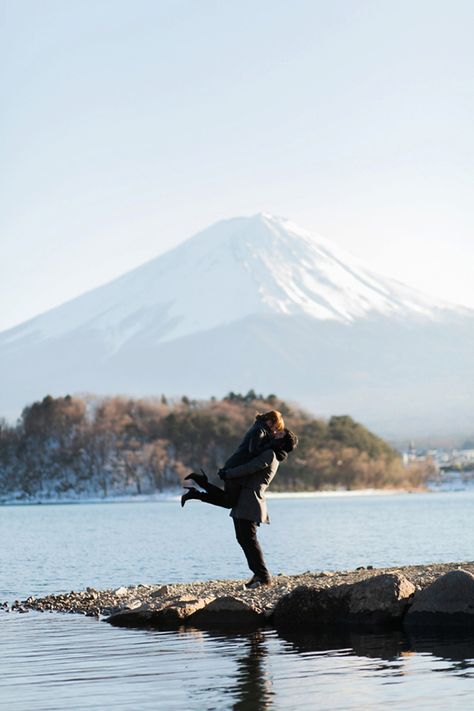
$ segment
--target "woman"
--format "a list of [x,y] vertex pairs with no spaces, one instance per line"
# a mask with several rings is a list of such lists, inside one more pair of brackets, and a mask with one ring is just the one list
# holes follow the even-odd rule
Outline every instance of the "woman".
[[[225,462],[224,469],[230,469],[248,462],[268,447],[272,439],[279,433],[283,432],[285,427],[283,417],[279,411],[273,410],[265,413],[256,415],[255,422],[247,432],[236,450]],[[232,508],[238,500],[241,484],[236,481],[224,481],[224,490],[210,483],[205,473],[201,469],[201,474],[193,472],[184,478],[187,480],[192,480],[204,489],[206,493],[200,492],[192,486],[181,498],[181,507],[190,499],[198,499],[208,503],[226,508]],[[218,473],[222,480],[221,474],[222,468]]]

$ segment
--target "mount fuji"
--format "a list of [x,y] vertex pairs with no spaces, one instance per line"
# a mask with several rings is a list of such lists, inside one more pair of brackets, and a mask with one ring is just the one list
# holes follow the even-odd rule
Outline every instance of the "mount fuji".
[[394,280],[376,274],[363,263],[321,237],[310,233],[288,220],[264,214],[221,221],[199,233],[171,251],[98,288],[0,334],[0,415],[16,417],[26,403],[44,396],[78,392],[106,394],[156,395],[161,393],[204,397],[251,389],[297,401],[319,414],[348,413],[387,436],[466,432],[474,427],[474,311],[430,298]]

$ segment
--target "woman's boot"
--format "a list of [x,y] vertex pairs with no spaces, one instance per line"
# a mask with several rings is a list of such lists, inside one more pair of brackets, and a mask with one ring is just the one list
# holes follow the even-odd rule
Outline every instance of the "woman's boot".
[[190,487],[185,494],[182,495],[181,500],[181,505],[183,508],[186,502],[187,501],[191,499],[201,499],[201,492],[200,492],[196,489],[194,487]]
[[201,474],[193,472],[186,476],[184,480],[191,480],[203,488],[205,488],[205,486],[208,482],[208,478],[204,471],[201,468]]

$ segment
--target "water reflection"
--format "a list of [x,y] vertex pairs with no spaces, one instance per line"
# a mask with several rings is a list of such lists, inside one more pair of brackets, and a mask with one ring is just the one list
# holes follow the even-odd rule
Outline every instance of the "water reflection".
[[[375,707],[368,704],[367,708],[380,708],[387,703],[394,704],[396,699],[402,709],[411,699],[416,699],[419,708],[444,709],[447,703],[464,703],[466,693],[472,693],[474,676],[474,637],[472,633],[456,634],[395,631],[383,634],[348,629],[325,631],[316,635],[292,632],[283,633],[268,629],[245,635],[233,635],[220,632],[205,632],[207,643],[233,659],[233,666],[224,683],[222,708],[230,708],[234,711],[268,710],[289,705],[295,709],[308,709],[308,694],[317,694],[317,703],[328,709],[360,709],[360,699],[370,692],[377,700]],[[461,676],[470,684],[469,689],[453,686]]]
[[278,633],[268,628],[245,634],[184,628],[176,632],[117,628],[77,616],[31,613],[26,616],[0,613],[2,633],[2,656],[0,662],[0,706],[11,711],[61,711],[65,708],[72,711],[95,708],[125,711],[130,708],[202,711],[271,711],[282,708],[300,711],[310,708],[323,708],[327,711],[391,708],[413,708],[443,711],[447,708],[471,708],[469,701],[474,691],[474,634],[461,634],[406,632],[383,634],[345,630],[315,634]]
[[354,630],[341,628],[336,630],[322,630],[316,634],[293,631],[279,632],[280,637],[290,643],[295,651],[302,653],[318,653],[328,651],[339,651],[353,655],[389,661],[394,661],[405,653],[411,651],[410,642],[406,634],[401,629],[389,634],[379,634],[371,632],[361,632]]
[[410,632],[409,636],[411,648],[418,653],[429,654],[451,663],[445,667],[445,671],[459,673],[463,676],[474,679],[474,630],[470,629],[462,633],[458,632],[452,633],[445,631],[438,630],[430,633],[419,631]]
[[[326,630],[315,634],[292,632],[279,632],[280,637],[286,641],[294,651],[304,654],[312,653],[317,654],[334,651],[350,655],[380,660],[380,664],[373,668],[395,675],[403,672],[405,660],[414,655],[420,654],[429,655],[438,660],[442,660],[451,663],[443,666],[443,672],[462,672],[464,676],[474,678],[474,634],[472,630],[451,632],[438,630],[431,631],[421,630],[397,630],[387,634],[380,634],[372,632],[361,632],[349,629],[339,629],[335,631]],[[389,661],[389,665],[382,663]]]
[[219,631],[203,633],[201,630],[185,628],[193,636],[205,634],[208,641],[217,647],[216,651],[219,653],[219,646],[224,647],[220,653],[234,657],[234,670],[231,679],[227,678],[227,686],[222,689],[223,696],[227,698],[233,711],[266,711],[272,708],[273,694],[271,676],[268,669],[268,633],[262,630],[247,635],[235,634],[224,634]]
[[[318,688],[325,696],[331,685],[330,679],[337,668],[342,686],[360,684],[362,679],[371,684],[376,683],[378,690],[388,681],[426,688],[426,674],[434,673],[447,681],[454,676],[474,680],[474,637],[472,633],[456,634],[395,631],[383,634],[347,629],[324,631],[316,634],[262,630],[246,635],[183,628],[182,633],[198,637],[202,643],[212,646],[218,655],[232,660],[232,671],[222,678],[222,706],[237,711],[267,711],[281,705],[282,699],[289,693],[294,708],[306,708],[305,701],[298,698],[299,689]],[[421,708],[428,704],[438,709],[438,694],[430,689],[425,698],[420,698]],[[280,677],[275,671],[280,666],[284,676]]]
[[251,711],[258,709],[264,711],[270,708],[272,697],[272,687],[269,674],[265,666],[265,662],[268,652],[264,636],[260,631],[248,637],[247,648],[241,658],[237,661],[236,670],[234,692],[235,701],[233,705],[233,711]]

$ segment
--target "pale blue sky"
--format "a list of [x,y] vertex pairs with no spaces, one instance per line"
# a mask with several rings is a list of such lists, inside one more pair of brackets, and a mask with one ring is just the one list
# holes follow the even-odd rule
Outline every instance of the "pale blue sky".
[[209,0],[0,0],[0,133],[0,329],[4,329],[98,285],[164,251],[220,218],[265,211],[283,215],[319,232],[383,272],[437,296],[474,307],[473,109],[474,3],[470,0],[230,0],[217,2]]

